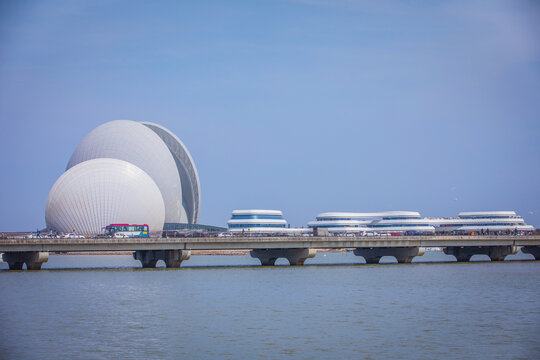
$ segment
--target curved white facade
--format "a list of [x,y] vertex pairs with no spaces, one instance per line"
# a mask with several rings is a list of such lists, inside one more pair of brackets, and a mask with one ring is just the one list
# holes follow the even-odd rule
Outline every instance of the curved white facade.
[[385,212],[362,213],[344,212],[328,212],[317,215],[316,220],[308,223],[309,228],[322,227],[320,228],[327,228],[330,233],[385,233],[389,232],[406,233],[434,233],[435,229],[430,219],[422,219],[418,212],[408,211],[387,211]]
[[283,217],[281,210],[267,210],[253,209],[251,210],[233,210],[232,213],[231,219],[227,222],[230,233],[259,234],[267,234],[271,233],[276,234],[296,234],[310,232],[310,229],[296,228],[289,228],[287,222]]
[[146,122],[141,123],[156,133],[168,147],[176,163],[177,169],[182,185],[182,198],[183,210],[189,223],[194,224],[198,223],[200,214],[201,194],[199,179],[197,171],[193,160],[188,150],[179,138],[169,130],[157,124]]
[[505,232],[518,231],[523,232],[534,231],[534,227],[525,223],[524,219],[513,211],[484,211],[482,212],[460,212],[457,218],[441,219],[436,219],[432,220],[437,226],[437,231],[443,233],[470,233],[474,232],[488,234],[498,232]]
[[81,234],[94,234],[101,233],[103,227],[113,223],[148,224],[151,233],[161,233],[165,218],[165,205],[159,188],[150,176],[140,168],[128,162],[122,160],[106,158],[99,158],[86,161],[70,167],[54,184],[49,194],[46,206],[45,217],[48,228],[60,232],[68,233],[74,230]]
[[418,212],[404,211],[389,211],[387,212],[361,213],[343,212],[328,212],[317,215],[316,220],[308,223],[309,228],[321,227],[326,228],[332,233],[400,233],[415,234],[446,233],[467,233],[478,232],[482,233],[511,232],[526,232],[535,230],[533,226],[525,224],[524,220],[513,211],[460,212],[458,218],[422,218]]
[[182,185],[175,161],[168,147],[156,133],[141,123],[127,120],[117,120],[100,125],[89,133],[76,148],[67,166],[66,171],[78,164],[88,160],[100,158],[112,158],[126,161],[133,164],[141,169],[149,175],[157,185],[161,193],[165,206],[165,222],[187,223],[188,219],[183,214],[182,207]]
[[387,218],[397,218],[401,219],[410,218],[420,218],[420,214],[418,212],[406,211],[388,211],[384,212],[373,212],[367,213],[345,212],[329,212],[318,214],[316,218],[318,220],[345,220],[364,219]]
[[458,215],[459,218],[469,218],[473,219],[480,218],[514,218],[518,217],[515,211],[484,211],[480,212],[460,212]]
[[250,210],[233,210],[232,213],[233,216],[269,216],[273,217],[282,218],[283,216],[282,211],[278,210],[268,210],[252,209]]

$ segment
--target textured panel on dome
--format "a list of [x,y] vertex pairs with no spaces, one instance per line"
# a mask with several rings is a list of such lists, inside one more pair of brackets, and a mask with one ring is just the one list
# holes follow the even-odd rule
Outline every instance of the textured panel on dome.
[[193,224],[198,223],[200,214],[201,194],[198,174],[193,160],[188,150],[179,138],[172,132],[160,125],[148,122],[141,122],[146,126],[157,134],[163,140],[170,150],[175,160],[182,183],[182,195],[189,222]]
[[150,232],[155,234],[160,233],[163,227],[165,216],[165,208],[161,193],[155,182],[143,170],[132,164],[125,161],[114,159],[93,159],[73,166],[60,177],[53,186],[48,196],[45,215],[47,227],[65,233],[75,230],[80,234],[93,234],[102,233],[102,228],[113,223],[142,224],[149,224]]
[[182,205],[182,185],[175,161],[166,144],[156,133],[140,123],[127,120],[117,120],[100,125],[92,131],[83,139],[74,152],[68,164],[67,169],[87,160],[101,158],[113,158],[123,160],[133,164],[145,171],[154,181],[161,192],[165,206],[165,222],[187,222],[187,217],[183,216]]

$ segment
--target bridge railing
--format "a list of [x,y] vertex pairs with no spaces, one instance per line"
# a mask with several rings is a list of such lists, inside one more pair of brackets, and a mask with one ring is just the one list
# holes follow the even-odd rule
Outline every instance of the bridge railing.
[[[338,238],[359,238],[363,239],[380,238],[409,237],[473,237],[492,238],[514,236],[529,236],[540,235],[540,233],[534,232],[517,232],[510,231],[508,232],[499,232],[486,234],[474,233],[449,233],[421,234],[384,234],[364,235],[356,233],[342,234],[334,234],[330,233],[323,236],[318,236],[311,234],[283,234],[279,233],[261,234],[254,233],[250,234],[247,233],[243,234],[239,233],[234,235],[219,233],[207,233],[187,235],[154,237],[151,238],[175,238],[177,239],[188,238],[186,239],[195,238],[269,238],[277,237],[294,238],[300,237],[315,238],[325,237]],[[35,233],[27,234],[15,233],[17,234],[7,234],[1,237],[0,240],[4,239],[97,239],[123,239],[114,237],[90,234],[81,234],[73,236],[64,236],[44,234],[36,235]]]

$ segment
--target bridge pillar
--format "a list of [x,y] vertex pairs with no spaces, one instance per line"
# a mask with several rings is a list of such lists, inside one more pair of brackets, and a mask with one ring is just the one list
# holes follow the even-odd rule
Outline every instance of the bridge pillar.
[[454,255],[458,262],[468,262],[472,256],[477,254],[488,255],[491,261],[503,261],[507,255],[517,253],[519,247],[511,246],[493,246],[465,247],[453,246],[451,247],[446,247],[444,250],[445,254],[450,255]]
[[169,250],[165,251],[165,258],[164,260],[167,268],[171,268],[174,267],[179,268],[182,262],[182,261],[190,259],[191,253],[191,251],[181,250]]
[[391,256],[395,257],[398,263],[410,263],[415,256],[422,256],[425,252],[425,248],[421,247],[397,247],[387,248],[382,247],[378,248],[357,248],[353,251],[356,256],[363,256],[367,264],[378,264],[382,256]]
[[285,258],[289,261],[290,265],[303,265],[306,259],[313,258],[316,254],[316,249],[255,249],[250,252],[251,257],[258,258],[261,262],[261,266],[273,266],[278,258]]
[[159,260],[163,260],[165,263],[167,268],[180,267],[182,261],[189,259],[191,255],[191,251],[181,250],[139,250],[134,252],[133,257],[141,262],[143,268],[154,268]]
[[376,251],[379,249],[377,248],[358,248],[353,251],[353,253],[357,256],[362,256],[365,260],[367,264],[378,264],[382,256],[384,256],[381,251]]
[[540,260],[540,246],[523,246],[521,249],[523,253],[526,253],[531,254],[534,256],[535,260]]
[[7,252],[2,255],[3,261],[8,263],[10,270],[22,270],[24,264],[26,264],[28,270],[40,270],[43,263],[48,261],[49,252]]

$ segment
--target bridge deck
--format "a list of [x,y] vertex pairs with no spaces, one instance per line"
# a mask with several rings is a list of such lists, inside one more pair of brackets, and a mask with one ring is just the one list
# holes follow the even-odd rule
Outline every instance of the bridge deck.
[[394,236],[372,237],[305,237],[301,236],[271,237],[214,237],[192,238],[121,238],[99,239],[62,239],[50,238],[28,239],[0,239],[0,252],[42,251],[59,252],[68,251],[72,252],[83,251],[123,251],[146,250],[200,250],[257,249],[324,248],[366,248],[389,247],[436,247],[459,246],[540,246],[540,235],[514,236],[500,235],[496,236]]

